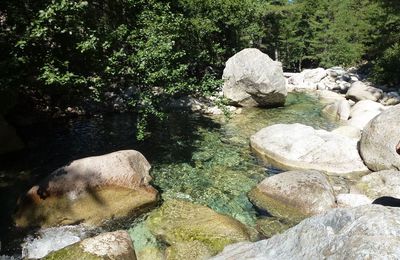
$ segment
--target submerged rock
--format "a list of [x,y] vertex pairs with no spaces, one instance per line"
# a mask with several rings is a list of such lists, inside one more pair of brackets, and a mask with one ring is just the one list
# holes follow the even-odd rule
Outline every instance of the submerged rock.
[[379,205],[367,205],[354,208],[336,209],[330,211],[322,215],[315,216],[305,220],[296,226],[279,235],[277,235],[267,240],[264,240],[253,243],[245,242],[234,244],[226,247],[222,253],[212,259],[218,260],[227,259],[269,259],[273,260],[278,259],[398,259],[400,256],[400,209],[381,206]]
[[92,260],[106,260],[110,259],[127,260],[136,260],[136,256],[134,250],[133,245],[128,233],[122,230],[102,234],[101,234],[92,238],[88,238],[80,242],[50,254],[43,259],[49,260],[69,260],[73,259]]
[[249,194],[249,198],[257,207],[267,211],[271,215],[280,219],[284,219],[289,223],[297,223],[309,216],[321,213],[331,208],[336,206],[334,192],[326,176],[322,172],[308,170],[310,171],[290,171],[281,173],[265,179],[252,190]]
[[363,173],[368,172],[368,168],[363,164],[357,149],[357,140],[323,130],[316,130],[312,127],[300,124],[277,124],[262,129],[250,138],[251,147],[255,154],[268,163],[278,168],[288,170],[305,170],[310,169],[322,171],[332,174],[342,174]]
[[360,142],[360,153],[366,165],[372,170],[377,171],[389,169],[400,170],[400,156],[398,146],[400,139],[400,105],[396,105],[383,112],[372,120],[370,122],[364,129]]
[[35,226],[45,227],[78,223],[82,222],[92,225],[99,225],[107,220],[120,218],[138,214],[148,207],[154,204],[157,198],[157,192],[149,183],[151,179],[149,173],[150,165],[141,153],[133,150],[124,150],[100,156],[89,157],[74,161],[52,173],[49,177],[33,187],[28,191],[20,204],[16,216],[16,223],[18,227]]
[[207,207],[190,203],[185,201],[177,200],[168,200],[158,209],[151,213],[147,221],[147,225],[152,233],[166,243],[172,246],[167,252],[171,256],[178,255],[187,250],[188,242],[192,242],[196,241],[196,248],[200,249],[191,253],[194,259],[204,258],[210,254],[214,255],[222,250],[226,245],[237,242],[250,240],[250,234],[248,229],[243,224],[236,220],[227,216],[219,214]]
[[282,106],[285,102],[287,92],[281,64],[272,60],[269,56],[254,48],[248,48],[250,49],[245,49],[236,54],[227,61],[223,74],[224,85],[223,90],[224,95],[232,104],[242,106],[252,106],[271,107]]
[[256,223],[257,231],[259,231],[264,237],[269,238],[277,234],[283,233],[283,232],[292,227],[298,223],[292,223],[286,222],[281,219],[270,217],[266,218],[262,218],[258,219]]
[[178,243],[167,248],[166,253],[166,259],[169,260],[177,260],[188,259],[195,260],[208,259],[212,256],[212,252],[209,247],[205,244],[199,241],[195,240],[196,241],[184,242]]

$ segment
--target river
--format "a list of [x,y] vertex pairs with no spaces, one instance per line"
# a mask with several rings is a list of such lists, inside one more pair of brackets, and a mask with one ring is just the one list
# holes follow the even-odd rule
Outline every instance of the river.
[[[21,231],[14,228],[12,222],[12,215],[17,203],[18,197],[36,182],[50,173],[55,169],[64,165],[70,161],[88,156],[104,154],[123,149],[134,149],[142,152],[152,165],[153,185],[160,191],[162,200],[178,198],[205,205],[220,213],[229,215],[252,227],[260,214],[247,199],[246,193],[265,177],[280,171],[261,164],[251,153],[249,147],[249,137],[262,128],[276,123],[300,123],[327,130],[333,129],[340,124],[322,117],[320,113],[322,106],[315,97],[299,93],[290,93],[284,107],[272,109],[249,108],[243,110],[241,114],[234,115],[229,119],[223,116],[209,117],[185,111],[173,111],[164,122],[152,122],[151,127],[152,134],[150,138],[142,142],[135,141],[135,120],[131,114],[117,114],[92,117],[81,117],[57,120],[19,128],[18,132],[26,144],[26,148],[22,151],[6,155],[0,157],[0,196],[2,203],[0,210],[1,255],[19,255],[21,251],[21,243],[27,234],[34,234],[35,230]],[[149,240],[139,219],[133,223],[124,223],[123,228],[129,228],[137,251],[147,246],[145,239]]]

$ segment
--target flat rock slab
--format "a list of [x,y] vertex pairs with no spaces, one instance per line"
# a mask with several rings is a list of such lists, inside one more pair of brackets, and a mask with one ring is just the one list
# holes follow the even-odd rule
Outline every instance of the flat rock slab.
[[343,174],[341,175],[370,172],[364,164],[357,150],[357,140],[323,130],[316,130],[312,127],[300,124],[277,124],[262,129],[250,138],[250,142],[252,149],[256,155],[266,162],[278,168],[286,170],[302,170],[311,169],[325,172],[331,174]]
[[217,260],[230,259],[230,260],[261,259],[265,260],[288,259],[400,259],[400,208],[385,207],[380,205],[366,205],[354,208],[336,209],[330,211],[322,215],[312,217],[303,221],[298,225],[281,234],[268,239],[253,243],[238,243],[226,247],[222,253],[212,259]]

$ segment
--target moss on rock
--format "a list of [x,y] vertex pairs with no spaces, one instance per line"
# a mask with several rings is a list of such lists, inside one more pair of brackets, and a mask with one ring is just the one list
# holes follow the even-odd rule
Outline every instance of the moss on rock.
[[166,259],[168,260],[197,259],[195,260],[207,259],[211,257],[212,253],[208,246],[201,242],[197,241],[190,241],[192,242],[188,242],[178,243],[174,245],[169,247],[166,251]]
[[269,214],[279,219],[284,219],[286,223],[292,224],[296,224],[306,218],[310,216],[301,212],[299,209],[267,195],[261,191],[258,187],[254,187],[250,192],[248,196],[251,202],[259,208],[267,210]]
[[73,259],[88,260],[136,260],[136,256],[134,250],[129,234],[125,231],[119,230],[121,231],[116,231],[107,233],[103,233],[92,238],[88,238],[84,240],[49,254],[43,259],[50,260],[69,260]]
[[275,218],[264,218],[266,219],[261,219],[257,220],[257,229],[261,234],[267,238],[269,238],[277,234],[283,233],[285,231],[293,226],[293,224],[289,224]]
[[147,224],[151,232],[168,244],[172,246],[183,242],[199,241],[208,247],[210,251],[213,255],[223,250],[226,245],[237,242],[250,240],[250,232],[246,226],[234,219],[224,215],[219,214],[204,206],[194,204],[180,200],[169,200],[163,204],[160,208],[152,213],[147,220]]

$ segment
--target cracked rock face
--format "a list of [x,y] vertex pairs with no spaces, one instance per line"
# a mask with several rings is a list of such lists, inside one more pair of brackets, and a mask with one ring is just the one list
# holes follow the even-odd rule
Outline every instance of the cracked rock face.
[[285,102],[287,94],[286,83],[283,74],[282,67],[280,63],[272,60],[269,56],[254,48],[251,48],[243,50],[236,54],[227,61],[223,74],[223,78],[224,82],[223,91],[224,96],[234,105],[241,106],[250,106],[273,107],[282,106]]
[[239,243],[227,246],[222,253],[213,258],[218,260],[227,259],[265,259],[263,260],[274,259],[398,259],[400,256],[400,209],[378,205],[366,205],[361,207],[342,209],[334,209],[322,215],[315,216],[305,220],[296,226],[279,235],[277,235],[267,240],[263,240],[253,243]]
[[357,150],[357,140],[323,130],[316,130],[312,127],[300,124],[277,124],[264,128],[250,138],[251,147],[255,154],[267,163],[279,168],[286,170],[302,170],[310,169],[322,171],[332,174],[346,175],[356,173],[365,173],[370,171],[364,164]]

